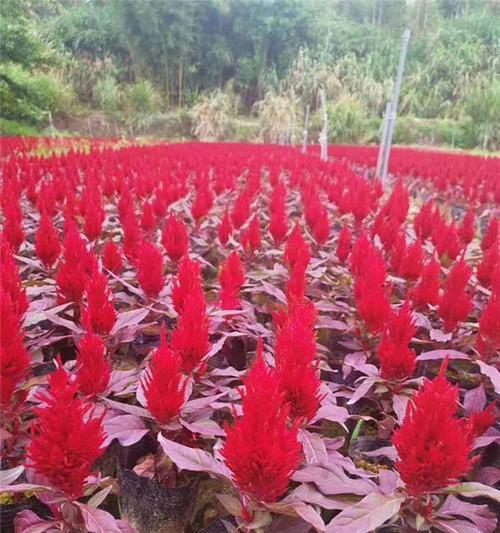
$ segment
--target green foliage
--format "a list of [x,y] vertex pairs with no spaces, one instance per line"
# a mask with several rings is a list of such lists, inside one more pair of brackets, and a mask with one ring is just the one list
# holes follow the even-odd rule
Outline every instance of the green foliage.
[[193,106],[191,114],[193,118],[194,127],[193,132],[196,137],[203,141],[220,141],[227,137],[229,132],[231,117],[234,113],[234,105],[229,95],[217,90],[212,93],[204,96]]
[[160,98],[157,92],[149,80],[140,80],[127,88],[126,97],[127,105],[133,114],[138,115],[147,116],[158,110]]
[[[61,87],[72,86],[81,105],[96,107],[115,118],[123,111],[129,124],[149,123],[166,108],[196,105],[201,96],[232,87],[239,100],[239,113],[250,114],[258,101],[271,105],[271,96],[293,95],[295,120],[300,119],[309,104],[313,118],[319,103],[319,89],[324,90],[337,121],[348,123],[348,133],[333,132],[335,136],[371,138],[373,133],[359,132],[359,115],[366,122],[379,122],[395,76],[402,29],[409,26],[412,32],[400,101],[400,116],[467,122],[465,138],[495,144],[498,136],[490,105],[477,93],[488,90],[500,76],[500,10],[495,2],[473,0],[219,0],[4,0],[0,5],[0,91],[1,103],[9,103],[8,116],[34,123],[43,121],[48,109],[68,108],[67,101],[59,107],[51,96],[37,96],[30,92],[13,88],[38,85],[45,95],[53,93],[46,80],[28,84],[20,72],[35,78],[44,73],[57,71],[65,80]],[[277,134],[269,129],[261,115],[262,136],[275,138]],[[14,64],[22,71],[11,71]],[[359,112],[352,109],[358,102]]]
[[330,141],[337,143],[350,143],[359,141],[360,137],[363,132],[363,124],[366,113],[361,102],[354,96],[346,95],[341,97],[338,101],[327,107],[328,120]]
[[117,111],[120,107],[122,98],[121,90],[116,80],[111,75],[106,75],[98,80],[93,92],[94,98],[102,110],[110,114]]

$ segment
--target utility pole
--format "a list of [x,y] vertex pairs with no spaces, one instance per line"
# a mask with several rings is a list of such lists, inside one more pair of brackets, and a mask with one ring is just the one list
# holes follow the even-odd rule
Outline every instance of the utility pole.
[[383,119],[381,133],[381,139],[379,147],[376,170],[376,176],[380,177],[382,174],[383,163],[384,151],[387,141],[388,126],[389,116],[391,112],[392,102],[388,101],[386,105],[385,110],[383,115]]
[[386,114],[388,114],[387,125],[386,138],[383,144],[384,139],[381,140],[382,155],[380,174],[377,175],[381,178],[384,188],[386,185],[391,148],[396,118],[402,79],[411,31],[407,28],[403,33],[402,37],[399,61],[393,95],[390,105],[390,109],[386,106]]
[[328,160],[328,119],[327,114],[325,96],[324,91],[322,88],[320,91],[320,96],[322,112],[323,120],[323,125],[319,140],[320,141],[321,155],[321,160],[326,161]]
[[306,107],[305,116],[304,128],[303,132],[303,136],[302,153],[306,154],[307,150],[308,136],[308,128],[309,118],[310,106],[309,103]]

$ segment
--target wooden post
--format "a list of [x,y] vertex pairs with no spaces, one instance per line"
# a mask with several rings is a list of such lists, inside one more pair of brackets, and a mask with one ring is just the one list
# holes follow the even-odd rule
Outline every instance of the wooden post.
[[328,160],[328,120],[326,107],[325,94],[323,88],[320,91],[320,96],[322,112],[323,120],[323,125],[319,140],[320,140],[320,144],[321,160],[326,161]]
[[303,136],[302,153],[306,154],[307,150],[308,134],[308,128],[309,118],[310,106],[309,103],[306,107],[305,116],[304,128],[303,132]]
[[385,145],[380,178],[381,177],[384,187],[386,186],[391,146],[396,119],[401,85],[404,69],[409,41],[411,33],[409,29],[406,29],[403,33],[402,38],[399,62],[397,72],[392,101],[389,116],[387,127],[387,136]]
[[377,177],[380,177],[382,172],[384,153],[385,155],[385,148],[387,140],[388,124],[391,107],[392,105],[390,100],[386,105],[386,107],[383,116],[382,130],[377,161],[376,174]]

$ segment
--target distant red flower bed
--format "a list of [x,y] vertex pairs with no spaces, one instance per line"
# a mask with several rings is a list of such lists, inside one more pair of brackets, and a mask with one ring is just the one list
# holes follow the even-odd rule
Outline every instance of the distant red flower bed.
[[374,175],[376,147],[331,146],[329,162],[320,161],[315,147],[303,156],[298,148],[269,145],[199,143],[138,145],[114,140],[3,138],[1,154],[1,429],[0,514],[2,530],[20,532],[62,531],[69,532],[234,531],[359,533],[396,531],[493,532],[497,527],[500,434],[497,415],[500,339],[500,159],[400,148],[393,149],[387,190]]

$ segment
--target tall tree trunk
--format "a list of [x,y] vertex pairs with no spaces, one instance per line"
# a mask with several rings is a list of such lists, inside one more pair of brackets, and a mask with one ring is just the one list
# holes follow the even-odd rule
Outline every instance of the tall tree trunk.
[[182,60],[179,64],[178,75],[178,106],[181,107],[182,105],[183,83],[184,71],[184,64]]

